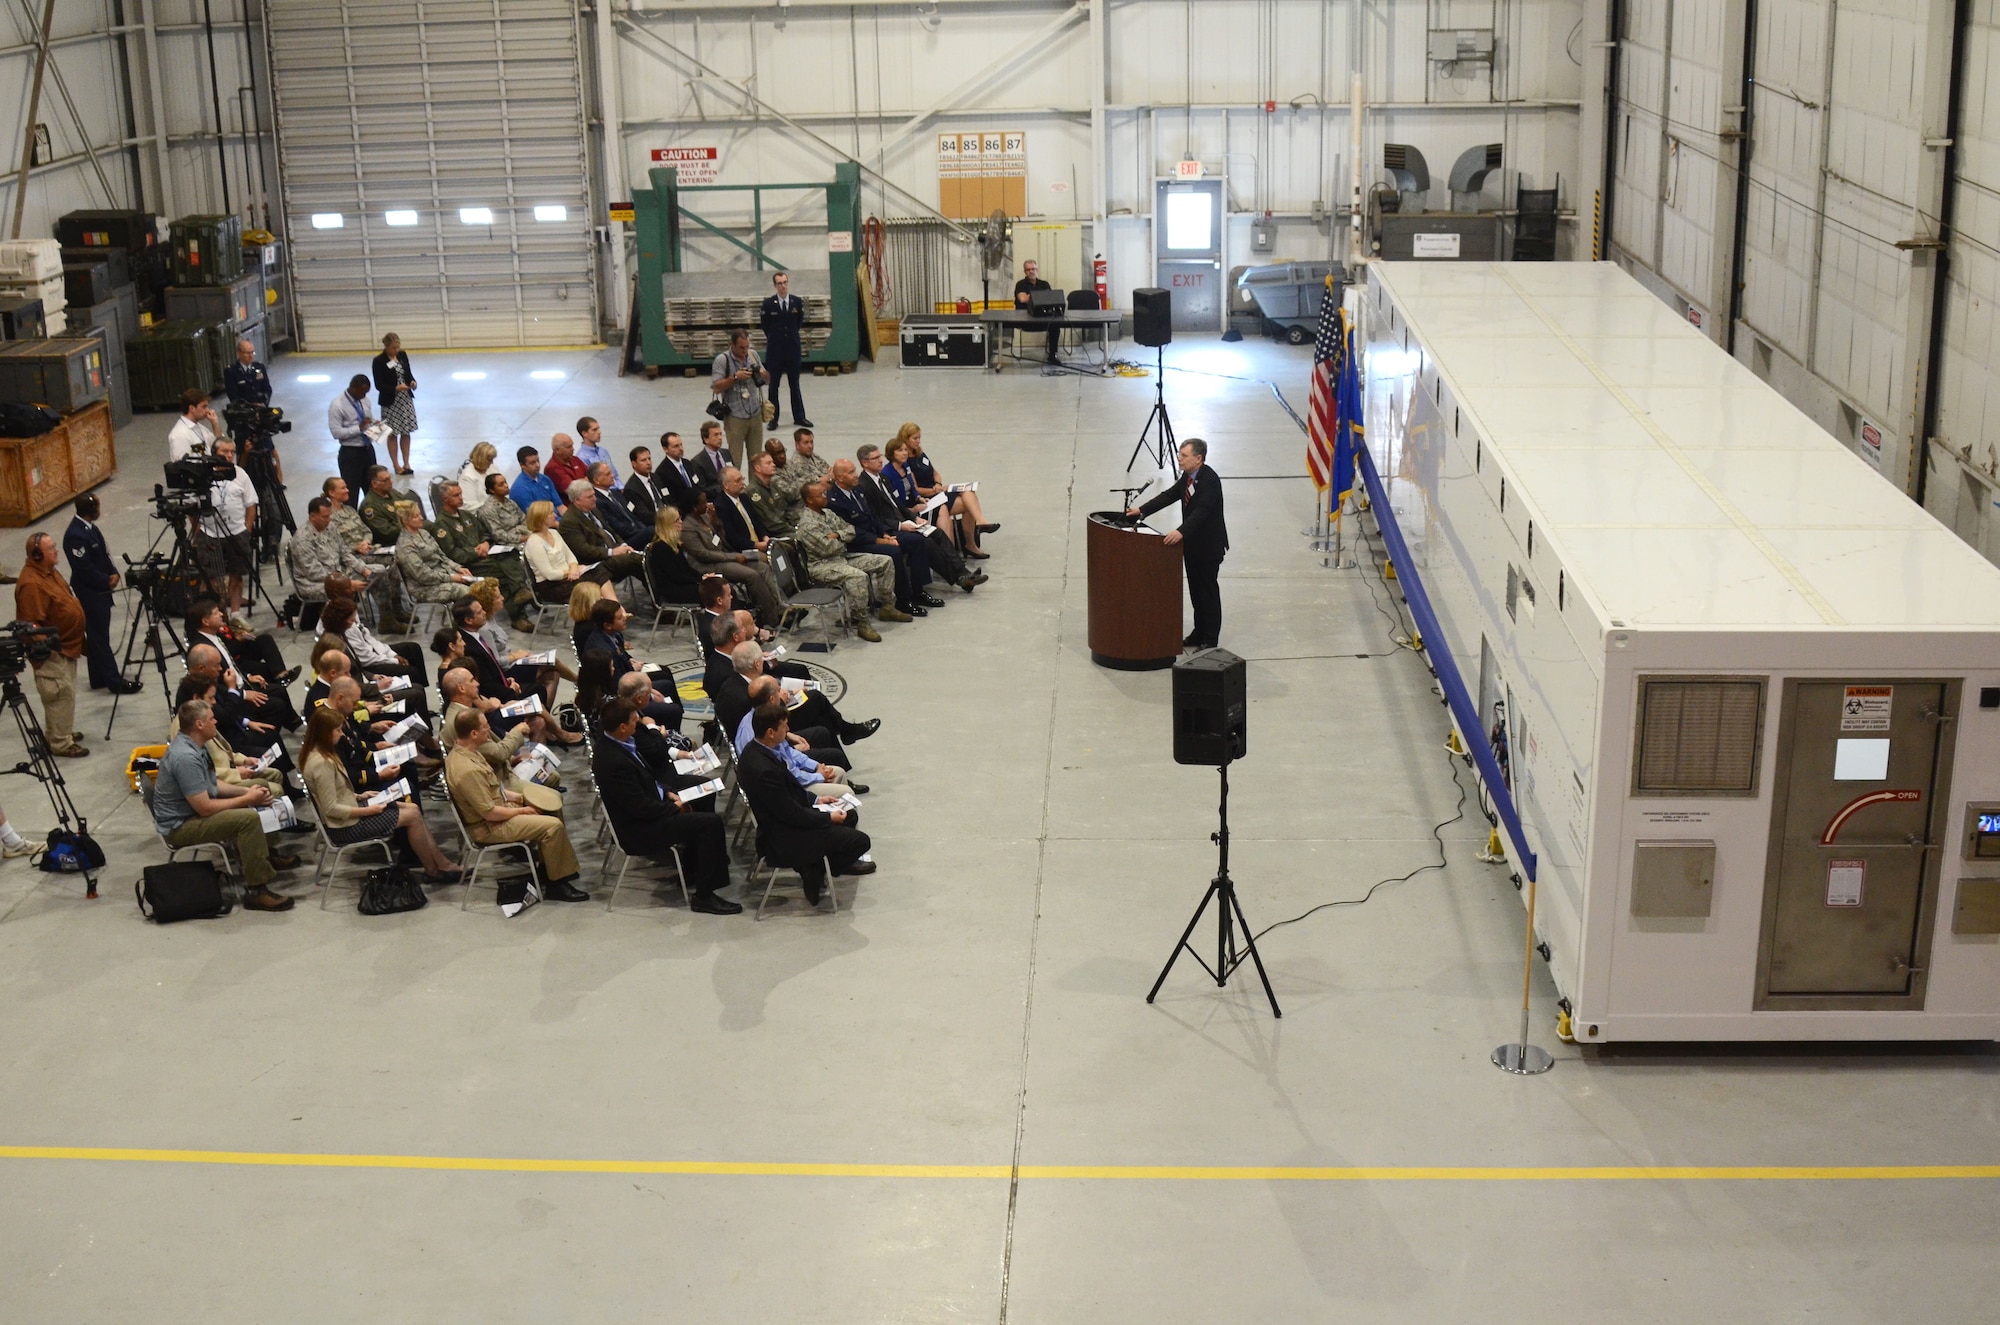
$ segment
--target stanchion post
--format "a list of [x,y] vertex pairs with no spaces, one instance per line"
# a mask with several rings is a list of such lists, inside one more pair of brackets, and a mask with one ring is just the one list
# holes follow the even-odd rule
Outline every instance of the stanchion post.
[[1555,1061],[1548,1052],[1528,1042],[1533,964],[1535,953],[1535,929],[1534,924],[1537,896],[1537,882],[1532,876],[1528,883],[1528,900],[1525,944],[1523,990],[1519,1042],[1501,1045],[1491,1053],[1491,1062],[1503,1071],[1518,1075],[1533,1075],[1549,1071]]

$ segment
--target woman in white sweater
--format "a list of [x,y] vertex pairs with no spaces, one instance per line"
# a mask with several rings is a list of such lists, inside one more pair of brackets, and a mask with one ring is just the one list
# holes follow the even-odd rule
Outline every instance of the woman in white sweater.
[[458,480],[463,496],[462,510],[477,511],[488,499],[485,480],[497,458],[497,449],[489,442],[480,442],[472,450],[468,460],[459,473]]
[[553,505],[546,501],[536,501],[528,507],[523,550],[534,579],[537,599],[548,603],[567,604],[574,581],[585,579],[601,583],[609,577],[602,565],[585,572],[557,530]]

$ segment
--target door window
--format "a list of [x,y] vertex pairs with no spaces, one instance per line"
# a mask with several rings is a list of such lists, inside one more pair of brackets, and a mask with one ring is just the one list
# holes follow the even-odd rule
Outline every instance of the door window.
[[1178,251],[1207,251],[1213,247],[1212,213],[1212,199],[1204,190],[1169,191],[1166,196],[1166,249]]

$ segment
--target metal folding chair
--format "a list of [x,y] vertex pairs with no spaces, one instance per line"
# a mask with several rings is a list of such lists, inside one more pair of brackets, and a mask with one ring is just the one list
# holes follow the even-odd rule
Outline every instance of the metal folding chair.
[[306,790],[315,815],[315,833],[321,849],[315,869],[313,884],[321,893],[321,910],[327,909],[333,877],[340,869],[343,858],[351,853],[377,847],[384,852],[384,865],[393,865],[395,861],[391,837],[372,839],[344,845],[335,845],[330,837],[323,809],[319,806],[308,782]]
[[222,871],[241,879],[243,875],[240,859],[233,843],[219,841],[195,843],[177,848],[169,841],[165,832],[159,830],[157,819],[153,817],[156,796],[153,778],[143,773],[138,778],[145,808],[163,845],[167,847],[169,863],[175,862],[183,851],[195,856],[205,849],[214,849],[218,855]]

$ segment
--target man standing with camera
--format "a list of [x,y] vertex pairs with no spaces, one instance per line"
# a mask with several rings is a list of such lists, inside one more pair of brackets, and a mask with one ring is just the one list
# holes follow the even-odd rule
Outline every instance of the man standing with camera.
[[212,581],[220,572],[225,579],[229,611],[234,615],[242,610],[244,577],[252,571],[253,541],[259,498],[249,476],[235,465],[235,443],[224,437],[215,443],[214,457],[232,466],[232,477],[214,482],[211,488],[212,511],[203,517],[199,527],[204,547],[207,573]]
[[189,388],[182,393],[183,411],[170,430],[167,441],[169,461],[180,461],[192,453],[212,454],[218,423],[209,403],[208,395],[199,388]]
[[66,531],[62,545],[70,567],[74,590],[85,616],[89,682],[92,689],[109,689],[115,694],[137,693],[142,687],[138,681],[127,681],[119,672],[117,658],[110,639],[113,593],[119,585],[119,576],[110,557],[104,536],[94,523],[100,515],[99,500],[87,492],[75,500],[76,513]]
[[30,534],[26,546],[26,561],[15,588],[16,622],[37,624],[56,631],[61,645],[42,660],[34,661],[35,685],[43,704],[45,733],[52,754],[65,757],[85,757],[91,752],[79,743],[81,733],[74,730],[76,660],[83,652],[86,622],[83,606],[56,569],[56,541],[46,533]]
[[715,357],[713,366],[711,388],[715,398],[709,406],[709,413],[723,423],[726,442],[734,463],[740,469],[745,466],[750,449],[762,445],[764,397],[758,387],[768,379],[762,364],[750,345],[747,330],[732,331],[728,349]]

